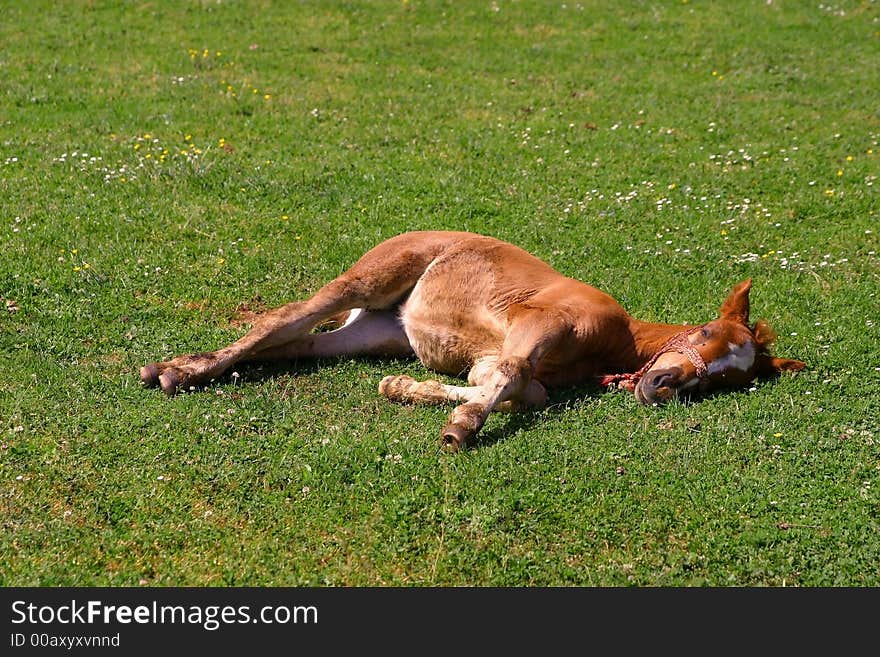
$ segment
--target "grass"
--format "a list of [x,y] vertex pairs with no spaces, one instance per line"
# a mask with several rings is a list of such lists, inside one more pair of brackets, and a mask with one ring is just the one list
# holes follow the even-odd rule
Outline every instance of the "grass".
[[[880,369],[878,225],[880,6],[866,0],[821,3],[581,2],[51,2],[7,2],[0,30],[0,453],[0,585],[405,585],[875,586],[880,584]],[[429,376],[417,362],[342,359],[294,368],[246,368],[203,391],[168,399],[138,383],[138,368],[148,361],[221,346],[240,335],[239,313],[306,297],[378,242],[407,229],[469,229],[516,242],[568,274],[605,289],[641,319],[676,322],[707,321],[736,281],[753,276],[752,310],[779,330],[778,354],[807,361],[808,371],[694,403],[642,408],[631,395],[584,388],[556,391],[543,413],[491,417],[476,448],[455,456],[442,453],[437,438],[449,409],[393,406],[375,388],[385,373]]]

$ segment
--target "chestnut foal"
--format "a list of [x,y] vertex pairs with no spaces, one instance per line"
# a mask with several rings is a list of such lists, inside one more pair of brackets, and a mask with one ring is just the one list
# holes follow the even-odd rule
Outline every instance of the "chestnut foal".
[[[632,318],[612,297],[584,283],[561,275],[547,264],[514,245],[493,238],[464,232],[425,231],[401,234],[377,245],[307,301],[288,303],[261,316],[247,334],[230,345],[213,352],[186,355],[144,366],[139,374],[147,386],[159,385],[167,395],[211,381],[241,361],[269,361],[356,355],[389,356],[417,356],[426,367],[450,375],[467,376],[468,386],[447,385],[433,380],[419,382],[407,376],[387,376],[379,383],[379,392],[393,401],[425,403],[458,402],[441,434],[444,445],[453,451],[467,444],[482,427],[491,411],[543,407],[547,400],[546,387],[573,385],[592,379],[632,390],[642,404],[661,403],[684,391],[746,386],[753,378],[805,367],[803,362],[772,357],[768,350],[775,336],[763,321],[749,327],[749,279],[735,286],[722,305],[719,318],[696,327],[645,322]],[[315,327],[336,317],[345,323],[334,331],[313,333]]]

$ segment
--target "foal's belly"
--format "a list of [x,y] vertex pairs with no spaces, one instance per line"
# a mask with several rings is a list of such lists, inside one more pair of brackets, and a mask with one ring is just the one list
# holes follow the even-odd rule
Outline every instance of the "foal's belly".
[[433,370],[457,376],[465,376],[478,358],[499,352],[503,339],[501,335],[479,326],[463,326],[452,323],[444,324],[433,320],[425,321],[410,316],[403,319],[403,326],[410,344],[415,354],[424,365]]
[[425,366],[436,371],[458,376],[465,375],[477,359],[487,355],[500,353],[506,329],[503,319],[491,312],[487,306],[490,291],[487,287],[491,277],[480,276],[471,263],[471,268],[456,267],[454,262],[438,261],[423,275],[402,307],[400,314],[402,324],[413,351]]

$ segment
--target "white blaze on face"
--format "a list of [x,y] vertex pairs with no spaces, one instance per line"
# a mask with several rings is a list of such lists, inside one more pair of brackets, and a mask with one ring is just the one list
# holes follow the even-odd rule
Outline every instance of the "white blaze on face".
[[708,369],[709,375],[717,374],[731,369],[735,369],[746,372],[754,365],[755,357],[755,348],[753,343],[750,341],[742,345],[738,345],[734,343],[728,343],[729,352],[708,364]]

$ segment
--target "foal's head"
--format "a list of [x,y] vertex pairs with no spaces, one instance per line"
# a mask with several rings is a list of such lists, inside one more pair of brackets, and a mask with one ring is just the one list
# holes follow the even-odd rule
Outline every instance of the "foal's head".
[[776,335],[765,322],[759,321],[753,326],[749,326],[749,292],[752,284],[749,279],[735,286],[720,308],[720,317],[703,325],[687,329],[670,340],[652,361],[635,386],[636,397],[645,404],[661,403],[683,392],[694,390],[704,391],[713,389],[743,387],[757,377],[771,377],[783,371],[797,371],[806,367],[804,362],[773,357],[769,352]]

